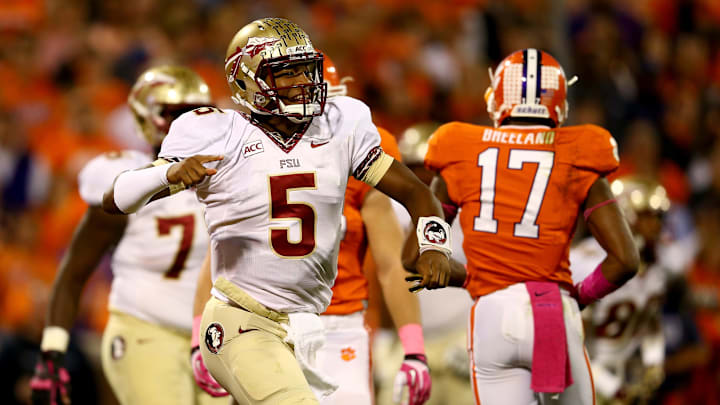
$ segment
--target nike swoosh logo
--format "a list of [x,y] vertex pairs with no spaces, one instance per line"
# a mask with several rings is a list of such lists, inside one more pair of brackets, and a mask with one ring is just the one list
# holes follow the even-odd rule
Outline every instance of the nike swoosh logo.
[[326,142],[319,143],[311,142],[311,148],[316,148],[318,147],[326,144],[330,142],[328,141],[324,141]]
[[544,296],[545,295],[549,293],[551,291],[546,291],[542,292],[536,292],[534,293],[536,297]]

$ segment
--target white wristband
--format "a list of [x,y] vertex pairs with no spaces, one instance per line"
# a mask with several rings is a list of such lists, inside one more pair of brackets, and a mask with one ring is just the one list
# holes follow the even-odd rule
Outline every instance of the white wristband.
[[66,352],[69,341],[69,333],[64,328],[57,326],[49,326],[44,328],[40,347],[42,352],[51,351]]
[[428,250],[434,250],[442,252],[449,258],[452,253],[451,245],[450,226],[442,219],[435,216],[429,217],[419,217],[416,232],[419,245],[419,252],[421,254]]
[[143,169],[126,171],[120,174],[116,179],[114,185],[114,198],[116,206],[124,213],[128,214],[133,213],[142,207],[157,193],[161,191],[169,185],[167,177],[167,172],[171,166],[170,164],[162,165]]

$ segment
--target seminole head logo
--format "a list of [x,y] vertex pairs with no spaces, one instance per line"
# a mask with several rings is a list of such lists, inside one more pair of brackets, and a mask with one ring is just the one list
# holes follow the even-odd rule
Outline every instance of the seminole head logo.
[[447,241],[447,235],[444,229],[441,224],[435,221],[428,221],[425,226],[423,232],[425,239],[430,242],[441,245]]
[[224,335],[224,331],[222,326],[218,323],[213,323],[208,326],[205,335],[205,343],[208,350],[213,354],[217,354],[219,350],[223,343]]
[[244,46],[241,51],[242,54],[250,56],[251,58],[272,47],[276,44],[280,42],[280,39],[275,38],[259,37],[251,37],[248,41],[247,45]]

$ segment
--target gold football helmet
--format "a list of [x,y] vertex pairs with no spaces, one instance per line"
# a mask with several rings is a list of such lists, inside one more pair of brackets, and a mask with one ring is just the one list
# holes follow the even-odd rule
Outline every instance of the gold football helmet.
[[183,113],[202,106],[211,105],[211,98],[208,86],[200,76],[190,69],[182,66],[161,66],[149,69],[141,74],[134,85],[128,98],[128,103],[140,132],[147,141],[153,146],[159,146],[169,130],[170,124],[173,120]]
[[[225,66],[226,77],[231,90],[233,101],[247,108],[257,114],[287,117],[296,123],[309,121],[312,117],[321,115],[324,109],[327,93],[327,86],[323,79],[323,55],[315,50],[308,35],[295,23],[281,18],[265,18],[251,22],[239,30],[229,44],[226,55]],[[310,82],[287,87],[278,87],[275,82],[275,73],[279,70],[300,65],[305,66],[305,74]],[[287,90],[291,88],[299,88],[302,94],[300,104],[285,104],[277,92],[280,90]]]
[[660,214],[667,212],[670,207],[670,201],[663,186],[653,180],[630,176],[616,179],[611,184],[611,190],[616,197],[619,205],[631,225],[636,222],[638,214],[645,212]]
[[404,131],[398,145],[403,161],[407,165],[423,165],[426,152],[428,148],[428,140],[441,124],[434,122],[422,122],[413,125]]

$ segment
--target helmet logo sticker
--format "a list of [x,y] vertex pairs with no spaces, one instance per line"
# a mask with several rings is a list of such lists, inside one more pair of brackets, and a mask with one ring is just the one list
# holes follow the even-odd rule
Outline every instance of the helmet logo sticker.
[[250,37],[247,44],[242,48],[241,53],[248,56],[253,57],[267,50],[267,48],[272,47],[276,44],[280,42],[280,39],[275,38],[259,37]]

